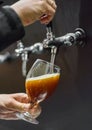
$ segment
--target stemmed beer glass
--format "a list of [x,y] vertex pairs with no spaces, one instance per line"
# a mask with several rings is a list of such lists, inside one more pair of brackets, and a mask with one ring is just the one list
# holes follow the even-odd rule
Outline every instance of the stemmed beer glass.
[[[25,83],[26,93],[27,93],[30,100],[30,104],[31,103],[33,107],[32,109],[34,109],[34,106],[38,105],[41,102],[45,99],[47,98],[53,93],[56,88],[57,87],[60,76],[60,68],[57,66],[52,64],[52,63],[39,59],[37,59],[29,71],[26,77]],[[25,113],[18,113],[17,116],[22,119],[26,121],[34,124],[38,124],[39,123],[36,119],[36,118],[32,116],[32,113],[27,112]]]

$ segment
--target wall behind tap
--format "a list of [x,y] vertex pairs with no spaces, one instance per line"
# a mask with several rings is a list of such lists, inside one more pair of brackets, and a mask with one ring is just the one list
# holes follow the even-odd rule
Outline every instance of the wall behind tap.
[[[43,109],[42,113],[38,119],[41,123],[38,125],[33,125],[23,121],[7,121],[1,120],[0,123],[0,129],[7,130],[21,130],[19,129],[28,130],[67,130],[92,130],[92,107],[91,103],[92,97],[91,91],[92,92],[91,86],[92,82],[91,77],[92,77],[91,70],[92,66],[91,59],[91,52],[92,52],[91,48],[91,44],[87,44],[87,46],[83,48],[76,46],[69,47],[65,48],[65,47],[60,48],[56,58],[55,64],[59,65],[61,68],[61,78],[59,84],[56,91],[55,92],[52,97],[51,97],[46,101],[41,104],[41,105]],[[89,1],[91,0],[66,0],[60,1],[62,0],[56,0],[58,6],[57,11],[57,12],[53,21],[53,29],[56,37],[57,36],[61,36],[69,32],[73,32],[76,28],[80,26],[87,30],[88,33],[89,31],[88,26],[90,29],[90,33],[87,34],[91,36],[91,15],[88,14],[91,12],[91,7],[92,2]],[[2,64],[0,64],[0,84],[1,88],[0,92],[3,93],[8,93],[25,91],[24,86],[24,82],[25,78],[22,77],[21,68],[21,59],[19,58],[15,60],[14,61]],[[42,41],[46,36],[46,31],[45,26],[39,24],[41,23],[37,22],[36,23],[29,26],[25,28],[26,33],[25,37],[21,40],[23,41],[25,46],[28,46],[34,44],[35,42]],[[50,59],[50,52],[44,52],[43,54],[39,55],[30,55],[30,58],[28,64],[28,70],[32,64],[35,60],[37,58],[41,58],[49,61]],[[16,48],[16,43],[10,47],[3,52],[8,51],[13,52],[14,48]],[[11,0],[7,0],[4,4],[11,4],[15,1]],[[86,3],[90,2],[89,5]],[[89,18],[90,16],[90,21],[88,20]]]

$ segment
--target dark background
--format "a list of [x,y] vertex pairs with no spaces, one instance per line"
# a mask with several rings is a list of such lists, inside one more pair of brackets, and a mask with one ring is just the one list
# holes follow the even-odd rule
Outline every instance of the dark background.
[[[59,84],[56,91],[55,92],[52,97],[51,97],[46,101],[41,104],[41,105],[43,109],[42,113],[39,117],[40,124],[36,125],[30,124],[24,121],[8,121],[0,120],[0,130],[21,130],[19,129],[26,130],[80,130],[92,130],[92,44],[91,46],[92,38],[92,13],[92,1],[90,0],[56,0],[57,6],[58,6],[56,14],[54,19],[53,20],[53,25],[55,36],[61,36],[69,32],[74,32],[74,31],[77,27],[81,27],[86,31],[87,35],[87,45],[84,47],[75,46],[69,47],[61,47],[56,58],[55,64],[59,65],[60,66],[62,71],[61,74],[61,78]],[[0,92],[2,93],[6,93],[25,92],[25,90],[24,83],[25,79],[22,75],[21,69],[21,65],[22,63],[20,57],[12,62],[5,62],[7,63],[0,64],[0,88],[1,86]],[[26,34],[24,38],[22,40],[26,46],[33,44],[36,42],[41,41],[45,38],[46,30],[45,26],[40,24],[41,23],[37,22],[36,23],[29,26],[25,28]],[[29,60],[28,67],[29,68],[35,60],[35,59],[40,58],[50,61],[50,54],[51,53],[47,52],[40,55],[31,55]],[[9,51],[12,53],[16,47],[16,43],[12,45],[3,52]],[[11,4],[15,2],[15,0],[4,0],[5,4]]]

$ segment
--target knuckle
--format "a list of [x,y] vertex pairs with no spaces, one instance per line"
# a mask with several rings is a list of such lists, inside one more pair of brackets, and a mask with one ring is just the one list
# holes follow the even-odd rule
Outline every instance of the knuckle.
[[41,7],[44,7],[46,4],[46,2],[42,0],[40,2]]
[[46,2],[41,0],[40,3],[40,5],[41,9],[40,7],[41,12],[45,13],[47,9],[47,7]]

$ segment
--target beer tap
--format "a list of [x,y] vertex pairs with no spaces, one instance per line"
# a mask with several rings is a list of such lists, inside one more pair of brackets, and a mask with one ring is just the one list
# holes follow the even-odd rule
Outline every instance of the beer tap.
[[55,58],[57,51],[57,46],[52,45],[54,46],[48,46],[48,44],[47,43],[51,41],[54,41],[55,37],[52,30],[52,20],[50,23],[46,25],[46,29],[47,31],[46,35],[46,39],[42,41],[44,42],[42,43],[44,48],[50,48],[51,50],[51,61],[50,62],[54,64]]
[[53,40],[55,36],[53,35],[52,28],[52,22],[50,22],[50,23],[46,25],[46,39],[44,39],[42,43],[44,48],[51,48],[51,46],[48,46],[48,42],[53,41]]
[[41,54],[43,51],[43,47],[41,43],[37,43],[28,47],[24,47],[23,43],[20,41],[18,41],[17,44],[17,49],[15,49],[15,53],[17,57],[20,56],[21,56],[22,62],[22,74],[25,78],[27,71],[27,63],[29,58],[28,58],[30,53]]
[[24,52],[24,46],[22,42],[20,41],[18,41],[17,44],[17,49],[15,49],[16,54],[17,56],[21,56],[22,62],[22,75],[25,76],[26,76],[26,75],[27,71],[26,73],[27,69],[27,65],[28,57],[28,52],[25,50]]
[[17,49],[15,49],[16,56],[21,56],[22,62],[22,72],[23,76],[26,76],[27,70],[27,63],[29,58],[28,58],[30,53],[41,54],[45,51],[43,50],[48,50],[49,47],[51,51],[51,63],[54,64],[55,58],[57,52],[57,48],[61,46],[70,46],[78,44],[80,45],[84,45],[86,40],[86,35],[85,31],[81,28],[77,28],[74,33],[68,33],[63,36],[59,37],[55,37],[53,34],[52,29],[52,22],[50,23],[46,26],[46,32],[47,30],[46,37],[42,42],[40,42],[36,43],[28,47],[24,47],[23,43],[20,41],[18,41]]
[[86,35],[85,31],[81,28],[77,28],[77,30],[76,28],[74,33],[67,33],[66,35],[52,39],[53,40],[48,40],[45,42],[43,42],[43,44],[44,48],[48,48],[54,46],[58,47],[63,46],[68,46],[77,45],[77,44],[82,46],[85,45],[86,41]]

